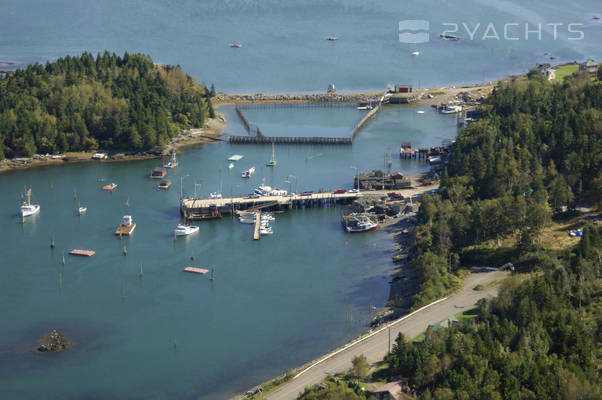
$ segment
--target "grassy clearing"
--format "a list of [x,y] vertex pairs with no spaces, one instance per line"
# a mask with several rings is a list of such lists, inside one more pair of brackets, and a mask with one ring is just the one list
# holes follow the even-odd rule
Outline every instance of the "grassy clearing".
[[579,71],[579,64],[567,64],[569,65],[564,65],[557,68],[556,71],[555,76],[555,80],[561,81],[566,77],[571,75],[574,73]]
[[455,315],[456,319],[461,322],[462,321],[472,319],[477,317],[478,315],[478,307],[475,307]]

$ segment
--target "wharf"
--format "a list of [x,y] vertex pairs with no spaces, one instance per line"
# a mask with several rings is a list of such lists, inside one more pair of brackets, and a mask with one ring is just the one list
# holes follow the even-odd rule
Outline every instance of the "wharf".
[[[205,215],[209,215],[217,210],[222,215],[232,215],[237,214],[239,210],[255,211],[259,210],[284,211],[299,208],[328,207],[343,204],[349,204],[355,200],[365,197],[385,197],[391,190],[369,190],[356,193],[336,193],[330,192],[299,194],[284,196],[263,196],[258,198],[246,197],[220,198],[183,198],[180,203],[180,210],[183,217],[188,220],[197,220],[206,219]],[[395,190],[405,197],[416,196],[438,187],[436,184],[417,188],[407,188]]]

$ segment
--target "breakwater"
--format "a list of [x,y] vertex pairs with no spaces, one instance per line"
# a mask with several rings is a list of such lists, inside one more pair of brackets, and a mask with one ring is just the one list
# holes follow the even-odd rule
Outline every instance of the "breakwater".
[[378,102],[382,93],[376,92],[368,93],[355,93],[333,94],[242,94],[229,94],[219,93],[212,99],[216,104],[225,103],[281,103],[289,102],[310,103],[327,103],[334,104],[366,102]]

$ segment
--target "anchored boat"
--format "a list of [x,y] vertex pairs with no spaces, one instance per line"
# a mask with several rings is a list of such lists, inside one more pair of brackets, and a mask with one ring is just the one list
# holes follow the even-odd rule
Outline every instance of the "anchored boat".
[[161,179],[165,177],[167,172],[165,167],[156,167],[151,173],[150,178],[153,179]]
[[40,205],[35,204],[31,204],[31,194],[32,192],[30,187],[27,192],[27,201],[23,203],[20,209],[22,217],[25,217],[37,214],[40,210]]
[[121,223],[114,234],[119,235],[128,235],[132,234],[136,227],[136,225],[133,221],[132,217],[128,215],[124,215]]
[[195,233],[199,231],[199,227],[198,226],[190,225],[178,225],[174,231],[176,237],[177,236],[186,236]]
[[255,167],[252,167],[242,173],[241,176],[243,178],[249,178],[253,175],[255,171]]
[[172,184],[171,181],[167,180],[163,180],[159,183],[158,188],[161,189],[165,189],[163,190],[169,189],[169,188],[171,185]]
[[268,166],[272,166],[270,167],[276,166],[277,162],[275,158],[275,151],[274,144],[272,141],[272,154],[271,159],[265,164]]
[[164,168],[174,168],[178,166],[178,164],[175,151],[172,151],[171,155],[171,159],[168,163],[164,165]]

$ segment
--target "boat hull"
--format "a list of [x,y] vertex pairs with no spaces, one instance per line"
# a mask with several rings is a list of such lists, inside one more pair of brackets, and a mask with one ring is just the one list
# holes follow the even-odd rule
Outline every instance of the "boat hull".
[[40,206],[38,205],[31,205],[31,206],[25,209],[23,208],[21,208],[21,213],[22,217],[26,217],[34,215],[40,212]]

